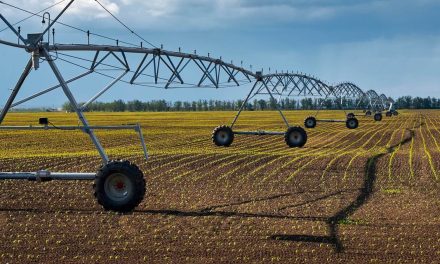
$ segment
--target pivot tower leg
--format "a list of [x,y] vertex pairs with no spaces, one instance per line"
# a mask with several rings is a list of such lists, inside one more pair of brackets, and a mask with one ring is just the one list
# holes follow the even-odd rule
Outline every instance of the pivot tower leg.
[[30,59],[23,72],[19,79],[8,100],[0,115],[0,124],[2,123],[6,115],[10,109],[12,104],[16,97],[25,80],[29,74],[32,68],[32,59]]
[[89,124],[87,120],[73,95],[70,90],[67,84],[53,60],[46,49],[43,53],[52,70],[60,84],[64,92],[75,111],[79,119],[83,125],[85,129],[84,131],[88,134],[99,153],[102,159],[104,164],[106,164],[110,161],[102,146],[92,129],[89,128]]

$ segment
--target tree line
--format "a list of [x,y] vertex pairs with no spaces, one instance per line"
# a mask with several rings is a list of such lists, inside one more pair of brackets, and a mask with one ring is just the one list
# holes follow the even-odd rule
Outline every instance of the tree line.
[[[91,104],[87,107],[87,111],[94,112],[155,112],[178,111],[225,111],[238,110],[243,103],[243,100],[209,100],[187,101],[176,101],[172,102],[164,100],[153,100],[144,102],[139,100],[128,101],[118,100],[111,102],[96,102]],[[322,109],[351,109],[356,108],[361,109],[366,107],[366,103],[357,104],[354,100],[342,100],[315,98],[304,98],[297,100],[290,98],[285,98],[280,100],[278,106],[283,110],[310,110],[317,109],[320,105]],[[397,99],[395,105],[397,109],[440,109],[440,99],[429,97],[425,98],[417,97],[405,96]],[[256,99],[247,103],[245,107],[246,110],[262,111],[267,110],[277,110],[277,102],[272,99],[266,100],[260,99]],[[68,101],[61,106],[64,111],[73,112],[74,110]]]
[[[89,105],[88,106],[86,111],[95,112],[155,112],[178,111],[225,111],[238,110],[245,100],[209,100],[187,101],[178,101],[172,102],[164,100],[155,100],[143,102],[139,100],[135,100],[126,102],[122,100],[116,100],[112,102],[96,102]],[[300,100],[286,98],[279,100],[279,105],[274,99],[264,100],[262,99],[258,100],[256,99],[246,104],[245,109],[248,110],[262,111],[267,110],[276,110],[278,105],[281,110],[304,110],[317,109],[320,104],[325,109],[341,109],[345,106],[350,105],[354,105],[354,101],[348,100],[341,101],[328,99],[326,100],[320,99],[304,98]],[[62,107],[63,111],[73,112],[74,110],[69,102],[65,102]]]
[[399,97],[396,101],[396,107],[400,109],[440,109],[440,99],[439,99],[432,97],[428,97],[424,98],[420,97],[402,96],[404,97]]

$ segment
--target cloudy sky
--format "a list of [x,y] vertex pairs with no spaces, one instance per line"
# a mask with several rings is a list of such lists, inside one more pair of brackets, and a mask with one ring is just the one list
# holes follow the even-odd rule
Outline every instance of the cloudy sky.
[[[364,90],[373,89],[394,97],[403,95],[440,97],[440,11],[440,1],[432,0],[238,0],[99,0],[103,5],[147,40],[157,46],[163,45],[166,50],[177,50],[180,46],[183,51],[207,54],[236,62],[244,61],[244,66],[253,65],[253,70],[264,68],[265,72],[277,70],[291,70],[309,73],[331,83],[351,80]],[[141,41],[129,33],[93,0],[76,0],[61,21],[84,29],[136,43]],[[164,98],[168,100],[217,99],[235,99],[245,96],[246,87],[232,88],[227,91],[203,90],[167,91],[119,85],[101,100],[112,100],[118,98],[128,100],[136,98],[144,100]],[[4,104],[5,96],[20,74],[28,55],[21,50],[0,46],[0,53],[3,61],[0,65],[0,105]],[[54,84],[53,78],[42,66],[26,84],[22,96]],[[5,0],[5,2],[34,11],[39,11],[61,0]],[[57,27],[57,42],[86,42],[86,36]],[[59,93],[53,93],[47,97],[32,102],[27,106],[59,105],[66,100]],[[0,12],[11,21],[15,22],[29,15],[0,4]],[[40,31],[42,27],[39,19],[21,23],[24,32]],[[53,18],[68,1],[49,9]],[[12,35],[7,30],[0,33],[0,38],[10,40]],[[97,80],[89,80],[84,86],[94,86],[100,86]]]

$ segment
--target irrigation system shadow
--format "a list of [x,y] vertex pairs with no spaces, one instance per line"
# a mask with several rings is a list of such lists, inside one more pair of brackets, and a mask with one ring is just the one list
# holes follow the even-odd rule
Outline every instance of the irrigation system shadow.
[[[376,164],[380,158],[395,151],[397,147],[409,143],[415,135],[414,128],[410,130],[406,130],[410,132],[410,136],[400,142],[388,147],[385,152],[380,153],[368,158],[365,170],[365,179],[359,194],[354,201],[344,208],[337,212],[326,220],[329,231],[329,236],[315,236],[293,235],[273,235],[270,239],[299,242],[312,242],[333,244],[336,252],[342,252],[344,248],[339,237],[339,233],[338,231],[341,221],[345,220],[367,202],[373,193],[374,189],[374,185],[377,177],[376,172]],[[419,127],[423,125],[422,122]]]
[[303,191],[304,192],[291,193],[287,193],[276,195],[272,195],[274,196],[260,198],[245,200],[245,201],[230,203],[223,204],[212,206],[210,206],[200,210],[200,212],[209,212],[220,208],[234,206],[242,205],[251,203],[265,201],[274,200],[280,198],[296,195],[303,193],[305,192]]

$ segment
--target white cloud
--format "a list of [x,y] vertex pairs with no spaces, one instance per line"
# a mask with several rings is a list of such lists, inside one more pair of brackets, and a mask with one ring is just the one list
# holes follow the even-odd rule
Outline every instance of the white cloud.
[[[110,16],[99,4],[94,1],[86,0],[76,0],[68,10],[67,14],[73,15],[80,18],[88,20],[96,18],[101,18]],[[112,13],[117,14],[119,13],[119,4],[114,1],[104,0],[100,0],[101,4]],[[58,11],[62,11],[63,5],[57,6]],[[55,2],[58,0],[53,0],[51,1]]]
[[[93,0],[75,0],[73,4],[68,8],[67,14],[73,16],[77,19],[79,18],[82,20],[88,20],[98,18],[107,17],[110,15]],[[32,12],[37,12],[49,7],[55,4],[58,4],[49,10],[53,16],[60,12],[68,3],[69,1],[66,0],[62,2],[59,0],[17,0],[13,1],[7,0],[3,2],[5,2]],[[3,8],[1,10],[7,15],[15,18],[19,18],[24,17],[30,15],[7,6],[0,6]],[[113,13],[119,13],[119,1],[105,0],[99,0],[107,9]]]
[[[348,2],[339,0],[330,1],[312,0],[184,0],[99,0],[110,12],[116,14],[128,23],[134,24],[138,27],[149,28],[175,29],[180,27],[193,28],[206,28],[230,26],[239,23],[251,23],[256,25],[295,21],[310,21],[328,19],[345,12],[352,10],[369,10],[382,7],[385,2],[377,0],[367,1],[353,0]],[[87,23],[98,18],[110,17],[108,13],[104,10],[93,0],[76,0],[69,9],[65,19],[78,23]],[[33,11],[37,11],[60,1],[58,0],[16,0],[13,4]],[[67,0],[50,11],[54,14],[60,11],[68,2]],[[9,15],[13,15],[22,14],[6,7],[5,12]]]

